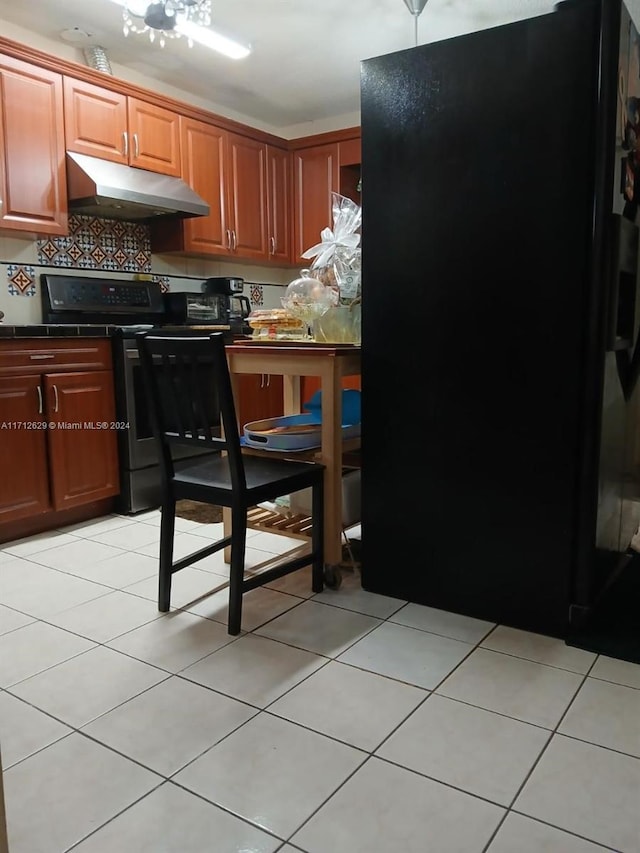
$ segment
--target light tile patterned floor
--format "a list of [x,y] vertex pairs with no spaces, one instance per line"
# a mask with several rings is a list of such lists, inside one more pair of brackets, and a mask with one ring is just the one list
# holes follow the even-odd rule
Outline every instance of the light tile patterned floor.
[[[347,573],[340,590],[313,595],[306,570],[245,595],[243,634],[234,638],[226,632],[226,567],[217,555],[175,576],[172,613],[158,614],[155,597],[159,512],[131,518],[114,515],[0,546],[0,733],[11,853],[237,853],[397,853],[640,853],[640,666],[570,648],[556,640],[362,591],[357,573]],[[257,564],[282,548],[282,539],[250,531],[249,558]],[[211,528],[181,519],[178,548],[200,544]]]

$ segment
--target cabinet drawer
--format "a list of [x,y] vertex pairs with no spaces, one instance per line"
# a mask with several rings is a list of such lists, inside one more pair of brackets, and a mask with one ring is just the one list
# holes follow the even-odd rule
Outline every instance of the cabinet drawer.
[[32,338],[19,341],[15,339],[0,341],[0,376],[6,376],[30,374],[40,374],[54,370],[57,372],[64,371],[112,369],[112,352],[110,339],[97,340],[85,338],[56,341],[49,339]]

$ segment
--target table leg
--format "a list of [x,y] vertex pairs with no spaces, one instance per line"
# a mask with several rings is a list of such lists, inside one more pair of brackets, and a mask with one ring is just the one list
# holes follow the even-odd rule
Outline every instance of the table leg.
[[342,398],[341,375],[337,367],[335,359],[328,359],[322,370],[321,377],[322,417],[322,462],[326,465],[325,478],[325,564],[332,570],[337,571],[342,559],[342,431],[341,427],[342,417]]

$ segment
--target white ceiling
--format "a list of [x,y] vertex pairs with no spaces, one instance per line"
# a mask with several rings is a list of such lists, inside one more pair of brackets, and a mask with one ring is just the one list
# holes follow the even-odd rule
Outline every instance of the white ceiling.
[[[214,111],[287,137],[358,124],[360,60],[415,46],[414,20],[403,0],[213,0],[213,26],[252,45],[252,54],[245,60],[231,61],[196,44],[190,50],[184,39],[168,41],[165,47],[150,43],[146,35],[123,37],[121,8],[108,0],[0,0],[0,33],[85,64],[83,48],[91,44],[104,47],[115,75],[143,84],[153,80],[161,91],[187,93],[194,104],[211,106]],[[553,11],[555,0],[428,0],[418,22],[418,43],[424,43]],[[75,44],[63,41],[60,32],[75,28],[90,35]],[[633,12],[638,11],[640,0],[629,0]]]

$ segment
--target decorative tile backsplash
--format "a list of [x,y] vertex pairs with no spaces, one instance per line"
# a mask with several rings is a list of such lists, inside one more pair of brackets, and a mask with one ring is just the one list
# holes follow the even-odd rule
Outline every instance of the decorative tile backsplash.
[[250,283],[248,296],[252,307],[261,307],[264,303],[264,287],[262,284]]
[[0,312],[4,312],[4,324],[37,324],[42,322],[42,309],[40,295],[40,276],[44,273],[80,275],[128,280],[147,277],[159,283],[163,292],[191,290],[200,291],[203,281],[210,276],[223,275],[241,276],[245,279],[244,293],[248,296],[252,308],[263,307],[280,307],[280,297],[292,274],[290,270],[250,265],[228,260],[157,254],[152,255],[150,245],[150,228],[146,224],[71,214],[69,218],[69,235],[65,237],[51,237],[35,240],[24,235],[0,232]]
[[9,295],[14,296],[26,296],[31,297],[36,295],[35,271],[33,267],[29,265],[9,264],[7,267],[7,276],[8,282],[7,287]]
[[149,227],[145,224],[106,219],[81,215],[70,215],[69,220],[69,237],[52,237],[37,241],[38,264],[58,267],[116,272],[151,273],[151,251]]

